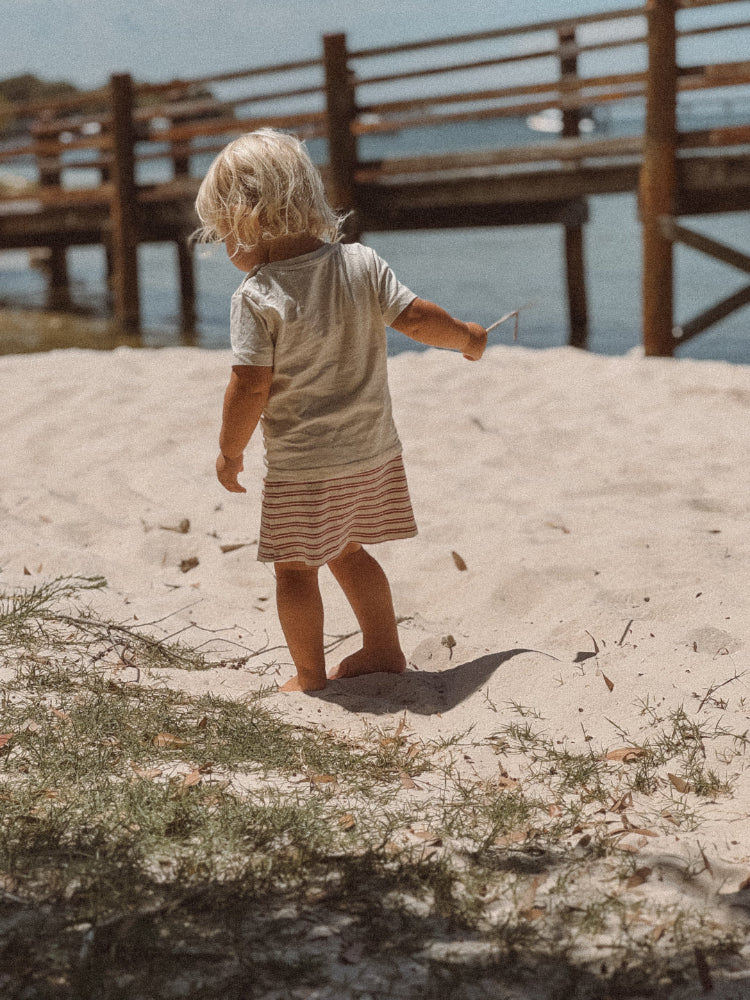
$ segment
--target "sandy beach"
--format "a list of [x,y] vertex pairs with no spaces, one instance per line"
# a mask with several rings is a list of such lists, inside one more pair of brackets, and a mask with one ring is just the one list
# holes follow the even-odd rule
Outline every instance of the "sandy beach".
[[[500,771],[523,782],[526,758],[510,740],[499,758],[491,739],[508,721],[528,716],[540,738],[579,753],[643,747],[676,714],[717,734],[701,746],[704,765],[718,776],[723,791],[699,795],[677,763],[664,762],[656,777],[658,790],[590,821],[609,824],[620,848],[638,854],[644,910],[678,896],[725,926],[743,928],[750,917],[750,783],[745,736],[750,728],[750,569],[748,461],[750,454],[750,385],[747,368],[716,362],[596,356],[565,348],[536,352],[519,347],[492,347],[478,365],[446,352],[399,355],[390,361],[392,395],[420,534],[416,539],[377,547],[391,584],[409,668],[405,674],[332,682],[317,696],[269,694],[269,701],[291,718],[353,735],[370,725],[395,727],[402,718],[415,739],[438,740],[469,731],[480,748],[461,763],[467,778],[487,779]],[[121,621],[162,621],[164,630],[221,655],[248,654],[246,666],[186,674],[164,671],[161,680],[189,691],[236,698],[294,673],[275,615],[273,571],[254,560],[263,469],[260,440],[251,441],[242,478],[248,496],[230,496],[216,482],[213,470],[221,400],[231,361],[228,353],[193,349],[119,350],[110,353],[76,350],[0,358],[2,416],[0,589],[7,590],[62,576],[105,576],[108,587],[90,597],[99,611]],[[321,575],[330,637],[350,635],[331,650],[329,666],[357,647],[354,618],[325,570]],[[714,982],[717,997],[750,996],[745,960]]]

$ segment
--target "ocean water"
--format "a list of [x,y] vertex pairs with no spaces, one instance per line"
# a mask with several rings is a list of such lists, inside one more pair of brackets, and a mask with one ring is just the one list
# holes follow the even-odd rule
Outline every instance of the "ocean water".
[[[509,310],[530,303],[520,316],[519,343],[538,349],[566,344],[567,327],[562,228],[555,225],[367,234],[364,240],[389,262],[401,280],[420,296],[437,302],[455,315],[487,326]],[[638,346],[640,335],[641,238],[634,195],[592,197],[585,238],[591,350],[618,355]],[[376,136],[361,144],[361,158],[527,143],[541,139],[524,119],[433,128],[410,134]],[[160,346],[181,343],[175,250],[171,245],[144,245],[138,249],[145,345]],[[205,348],[227,348],[229,299],[241,278],[220,247],[197,247],[198,324],[194,343]],[[676,248],[676,322],[681,323],[744,285],[742,273],[685,247]],[[744,308],[677,350],[680,356],[750,363],[750,308]],[[69,250],[69,264],[76,304],[99,315],[106,313],[104,255],[99,247]],[[44,304],[44,285],[41,274],[27,267],[25,253],[0,254],[0,304],[32,307]],[[750,216],[744,212],[681,220],[701,232],[747,251]],[[682,127],[708,127],[709,122],[745,120],[744,110],[735,104],[691,106],[683,114]],[[639,133],[642,110],[635,104],[614,119],[597,120],[597,133],[614,135]],[[392,354],[419,346],[389,330],[389,349]],[[512,321],[492,332],[490,343],[512,342]],[[196,156],[191,169],[198,175],[208,165]],[[316,159],[324,158],[324,148],[311,142],[311,152]]]

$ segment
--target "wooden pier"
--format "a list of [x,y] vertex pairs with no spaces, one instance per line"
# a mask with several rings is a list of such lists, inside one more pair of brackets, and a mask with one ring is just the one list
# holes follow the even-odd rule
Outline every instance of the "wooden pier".
[[[190,236],[197,224],[192,206],[200,179],[190,171],[195,157],[214,153],[239,134],[267,124],[326,142],[327,161],[321,168],[332,204],[350,212],[350,237],[371,231],[542,224],[560,226],[566,267],[570,344],[586,347],[588,328],[584,243],[589,196],[638,191],[643,235],[643,340],[646,354],[666,355],[725,316],[750,303],[750,284],[675,330],[673,316],[673,246],[681,242],[750,274],[750,256],[693,232],[679,221],[681,216],[750,210],[750,100],[746,123],[700,131],[677,131],[678,102],[750,85],[750,60],[712,65],[677,65],[677,40],[750,28],[750,22],[730,19],[739,0],[650,0],[644,5],[569,19],[354,51],[343,34],[324,36],[320,58],[158,84],[135,84],[127,74],[112,76],[109,87],[56,101],[14,106],[13,117],[24,126],[0,147],[0,172],[35,169],[35,186],[0,197],[0,249],[44,248],[49,306],[64,309],[70,300],[66,253],[68,247],[95,243],[106,247],[113,313],[124,330],[138,332],[141,321],[136,247],[149,241],[174,243],[184,331],[195,325],[195,287]],[[422,129],[553,113],[559,114],[559,136],[519,147],[488,144],[479,149],[368,160],[362,155],[363,137],[383,132],[407,137]],[[637,134],[609,138],[583,133],[584,116],[624,103],[645,109],[645,127]],[[647,68],[593,76],[582,74],[581,65],[591,54],[611,53],[614,61],[620,50],[647,56]],[[695,8],[719,7],[723,18],[709,28],[691,23]]]

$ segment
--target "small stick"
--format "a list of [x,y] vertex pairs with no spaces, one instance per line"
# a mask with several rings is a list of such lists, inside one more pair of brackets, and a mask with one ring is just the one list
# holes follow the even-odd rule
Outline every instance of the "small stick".
[[513,341],[516,342],[518,337],[519,314],[521,310],[533,305],[533,303],[527,303],[522,306],[504,315],[486,329],[488,333],[511,318],[515,318],[514,333]]

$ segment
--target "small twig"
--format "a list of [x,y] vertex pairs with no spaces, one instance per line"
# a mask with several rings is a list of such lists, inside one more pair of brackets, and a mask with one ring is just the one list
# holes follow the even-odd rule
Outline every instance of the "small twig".
[[618,646],[622,646],[624,640],[628,634],[635,619],[631,619],[628,623],[623,633],[618,642]]
[[709,688],[706,694],[698,706],[697,712],[701,711],[707,701],[711,698],[714,693],[722,687],[741,678],[742,674],[737,674],[736,671],[734,676],[719,684]]
[[514,310],[507,313],[488,327],[487,328],[487,334],[511,318],[515,319],[513,340],[516,342],[518,338],[519,312],[533,305],[533,303],[527,303],[522,306]]

